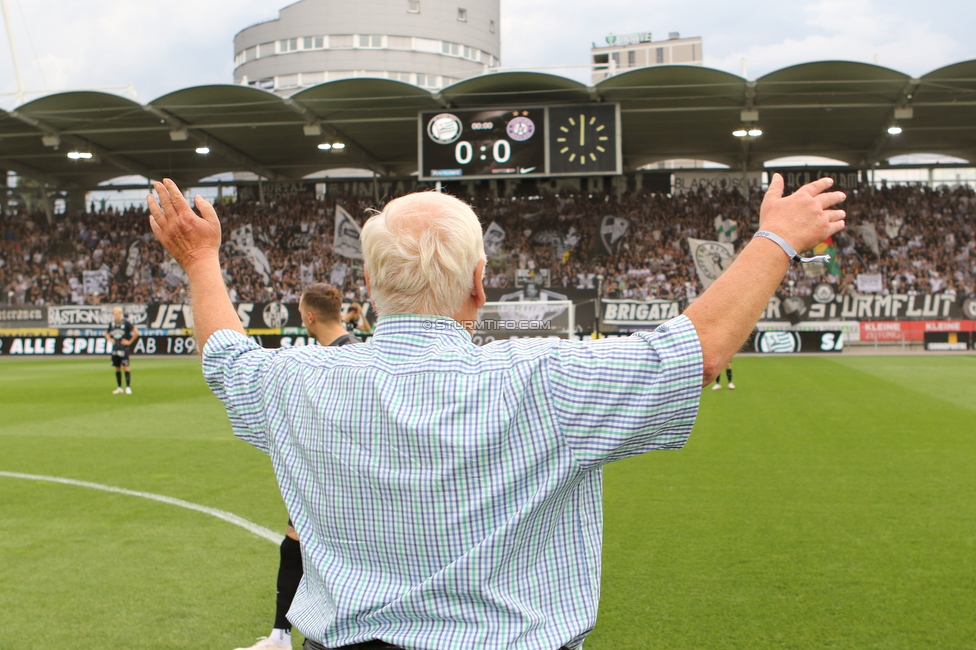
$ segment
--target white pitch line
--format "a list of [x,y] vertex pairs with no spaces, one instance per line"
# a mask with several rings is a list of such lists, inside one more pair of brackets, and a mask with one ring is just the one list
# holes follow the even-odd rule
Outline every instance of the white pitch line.
[[167,496],[110,486],[67,478],[0,471],[0,477],[49,482],[87,488],[106,492],[139,497],[204,513],[245,529],[253,534],[279,545],[283,537],[278,533],[231,513],[178,499]]

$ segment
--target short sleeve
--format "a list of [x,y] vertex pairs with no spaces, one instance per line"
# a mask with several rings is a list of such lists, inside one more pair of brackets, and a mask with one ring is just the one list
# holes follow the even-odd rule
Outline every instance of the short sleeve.
[[219,330],[209,337],[203,351],[203,372],[205,380],[212,391],[224,405],[235,435],[265,452],[269,453],[269,442],[267,438],[264,377],[275,354],[259,346],[245,336],[232,330]]
[[700,343],[694,326],[687,317],[681,316],[662,325],[653,332],[640,332],[624,338],[587,342],[562,341],[552,349],[549,365],[550,388],[557,420],[568,443],[582,467],[589,468],[656,449],[680,448],[685,444],[697,415],[701,393],[703,363]]

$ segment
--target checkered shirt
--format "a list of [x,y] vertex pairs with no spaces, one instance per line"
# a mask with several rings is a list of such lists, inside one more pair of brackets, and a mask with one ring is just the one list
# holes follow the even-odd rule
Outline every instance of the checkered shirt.
[[602,464],[649,451],[683,447],[696,418],[702,380],[702,353],[694,325],[683,315],[649,332],[613,340],[578,342],[552,339],[506,339],[478,348],[453,319],[404,314],[380,319],[373,338],[365,345],[265,350],[240,334],[226,329],[211,335],[202,354],[205,379],[226,408],[235,435],[270,455],[283,497],[301,541],[305,573],[288,617],[305,636],[332,648],[376,638],[414,650],[554,650],[563,645],[578,647],[595,624],[600,590],[602,529]]

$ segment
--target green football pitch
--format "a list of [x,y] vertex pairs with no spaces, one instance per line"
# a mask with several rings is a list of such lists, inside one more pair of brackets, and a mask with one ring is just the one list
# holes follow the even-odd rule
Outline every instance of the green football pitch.
[[[703,391],[700,418],[685,450],[653,453],[608,466],[605,471],[605,529],[602,598],[597,626],[585,645],[590,650],[665,648],[976,648],[976,356],[938,356],[737,358],[734,390]],[[170,497],[231,513],[277,532],[287,521],[268,458],[233,437],[219,402],[207,390],[196,362],[189,359],[134,360],[132,396],[111,395],[115,379],[107,360],[6,360],[0,363],[0,551],[0,647],[94,649],[235,648],[271,631],[278,550],[269,540],[207,514],[166,503],[74,485],[12,477],[10,473],[59,477]]]

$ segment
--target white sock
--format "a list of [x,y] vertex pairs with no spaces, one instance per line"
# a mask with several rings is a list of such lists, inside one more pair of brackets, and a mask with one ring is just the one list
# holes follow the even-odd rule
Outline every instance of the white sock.
[[273,641],[277,645],[284,648],[292,648],[291,637],[291,633],[289,630],[274,628],[269,636],[269,640]]

